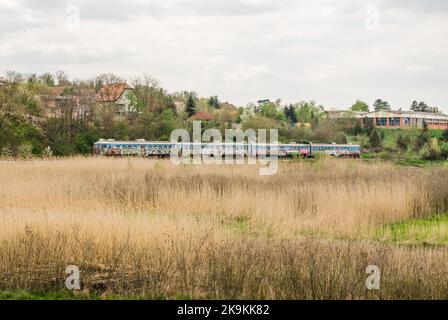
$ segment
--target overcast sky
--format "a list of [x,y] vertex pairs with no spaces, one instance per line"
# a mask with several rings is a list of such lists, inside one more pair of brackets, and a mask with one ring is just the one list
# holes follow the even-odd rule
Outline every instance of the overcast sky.
[[0,2],[0,73],[11,70],[29,73],[64,70],[73,78],[91,77],[101,72],[113,72],[128,78],[145,71],[160,80],[162,86],[169,91],[194,90],[202,96],[219,95],[220,99],[241,105],[264,98],[280,98],[285,102],[314,99],[330,108],[344,108],[361,98],[370,104],[377,98],[387,99],[394,108],[408,108],[412,100],[421,100],[448,111],[448,0],[284,0],[114,0],[9,0]]

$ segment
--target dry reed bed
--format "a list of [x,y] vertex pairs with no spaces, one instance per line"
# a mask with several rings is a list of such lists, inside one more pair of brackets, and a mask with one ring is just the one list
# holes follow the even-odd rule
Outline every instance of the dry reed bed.
[[[70,264],[78,265],[82,271],[84,287],[94,291],[167,297],[180,293],[193,297],[246,298],[439,298],[447,298],[448,277],[443,271],[447,256],[447,249],[406,249],[356,241],[309,240],[305,234],[318,232],[333,233],[354,239],[371,228],[406,218],[446,211],[448,204],[448,171],[443,169],[421,170],[395,167],[389,164],[367,164],[356,161],[320,161],[315,163],[283,162],[277,175],[268,177],[259,176],[257,166],[174,166],[168,161],[152,161],[141,159],[113,159],[81,158],[49,161],[0,162],[0,289],[54,290],[62,287],[65,267]],[[365,267],[373,263],[384,268],[383,289],[373,296],[364,289]]]

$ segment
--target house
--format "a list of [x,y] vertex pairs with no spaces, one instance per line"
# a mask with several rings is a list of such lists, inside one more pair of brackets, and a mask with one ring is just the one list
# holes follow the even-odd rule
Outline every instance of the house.
[[73,118],[80,119],[88,115],[90,110],[89,106],[93,104],[95,100],[95,90],[86,88],[79,89],[75,89],[71,87],[62,86],[50,87],[44,94],[38,96],[42,103],[45,117],[50,118],[59,118],[69,116]]
[[96,96],[96,101],[103,104],[112,103],[118,106],[118,114],[126,114],[131,113],[136,111],[135,106],[133,101],[135,97],[134,91],[128,84],[124,83],[117,83],[115,84],[111,84],[105,85],[101,87]]
[[379,111],[367,112],[341,111],[332,112],[328,113],[330,118],[338,120],[357,120],[364,126],[370,119],[375,127],[393,129],[420,128],[426,123],[430,129],[448,129],[448,116],[442,113],[428,112],[400,111],[402,110],[377,110]]
[[209,112],[198,112],[191,118],[195,120],[206,121],[211,121],[215,119],[215,117],[213,113]]

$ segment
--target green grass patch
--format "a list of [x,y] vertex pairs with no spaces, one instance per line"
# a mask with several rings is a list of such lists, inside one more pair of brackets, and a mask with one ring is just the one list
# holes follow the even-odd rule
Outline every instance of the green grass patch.
[[448,245],[448,214],[438,215],[427,218],[417,219],[411,219],[387,225],[374,232],[374,237],[377,241],[399,244],[422,245],[433,245],[437,246],[444,245]]
[[12,292],[10,291],[0,292],[0,300],[97,300],[101,298],[100,296],[96,295],[89,294],[89,295],[82,293],[77,293],[70,291],[64,290],[66,291],[50,292],[34,292],[20,291]]

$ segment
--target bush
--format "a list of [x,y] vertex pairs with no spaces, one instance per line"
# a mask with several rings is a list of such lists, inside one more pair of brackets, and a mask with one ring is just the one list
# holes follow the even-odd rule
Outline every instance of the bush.
[[443,159],[448,159],[448,142],[442,142],[440,143],[441,155]]
[[425,121],[424,126],[421,132],[417,137],[415,143],[414,149],[417,153],[418,152],[421,150],[431,142],[431,135],[427,124]]
[[441,160],[442,160],[442,154],[441,149],[438,144],[436,139],[432,139],[429,145],[425,147],[421,150],[421,155],[423,159],[432,161]]
[[407,151],[410,144],[410,138],[408,135],[404,136],[400,135],[398,135],[396,143],[397,149],[402,152],[406,152]]
[[47,146],[42,152],[42,156],[48,158],[53,156],[53,152],[50,146]]
[[11,148],[8,146],[4,146],[6,147],[3,147],[0,154],[0,158],[9,158],[13,156],[13,152]]
[[377,130],[373,130],[371,134],[370,133],[369,141],[371,148],[377,152],[379,152],[382,148],[382,140],[380,135]]
[[26,159],[30,157],[31,157],[32,153],[33,146],[29,143],[24,143],[20,145],[17,150],[17,153],[19,157]]

